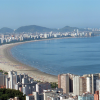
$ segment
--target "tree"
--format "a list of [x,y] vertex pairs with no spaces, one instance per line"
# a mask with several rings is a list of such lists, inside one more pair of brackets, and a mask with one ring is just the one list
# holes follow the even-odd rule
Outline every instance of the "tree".
[[51,88],[55,88],[59,86],[58,85],[56,82],[54,82],[49,83],[51,84]]
[[19,97],[19,100],[25,100],[25,95],[23,95],[23,93],[18,90],[10,89],[2,88],[4,89],[0,89],[0,100],[6,100],[10,98]]

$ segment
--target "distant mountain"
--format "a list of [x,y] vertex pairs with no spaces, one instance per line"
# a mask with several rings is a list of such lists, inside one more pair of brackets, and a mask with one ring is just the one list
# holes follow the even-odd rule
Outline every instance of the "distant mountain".
[[86,29],[74,27],[66,26],[65,27],[58,30],[61,32],[70,32],[74,31],[75,28],[75,32],[78,28],[79,31],[89,31]]
[[56,31],[56,29],[52,29],[44,27],[33,25],[28,25],[30,26],[25,26],[19,27],[19,28],[14,31],[16,32],[45,32]]
[[53,29],[40,26],[34,25],[30,25],[28,26],[24,26],[20,27],[14,31],[15,30],[5,27],[0,29],[0,33],[10,33],[15,32],[13,33],[27,32],[33,32],[31,33],[38,32],[51,32],[49,31],[58,32],[70,32],[74,31],[75,28],[75,32],[77,28],[79,31],[90,31],[87,29],[82,29],[75,27],[66,26],[58,30],[59,29]]
[[0,29],[0,33],[10,33],[14,32],[14,30],[6,27],[4,27]]
[[76,27],[65,26],[65,27],[58,30],[61,32],[70,32],[75,30],[73,29],[80,29]]
[[17,32],[51,32],[49,31],[58,32],[71,32],[75,30],[73,29],[77,30],[75,29],[79,29],[79,31],[89,31],[85,29],[81,29],[76,27],[65,26],[65,27],[58,30],[59,29],[53,29],[40,26],[34,25],[28,25],[30,26],[24,26],[20,27],[14,31]]

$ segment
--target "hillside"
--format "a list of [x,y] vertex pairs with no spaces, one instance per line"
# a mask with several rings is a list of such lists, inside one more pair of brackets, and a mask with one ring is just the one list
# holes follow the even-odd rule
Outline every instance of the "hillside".
[[73,29],[79,29],[79,28],[67,26],[65,26],[65,27],[58,30],[61,32],[68,32],[66,31],[70,32],[75,30]]
[[10,28],[4,27],[0,29],[0,33],[10,33],[14,32],[14,30]]
[[66,26],[65,27],[58,30],[61,32],[71,32],[75,30],[73,29],[77,30],[78,29],[80,31],[89,31],[86,29],[74,27]]
[[18,28],[18,30],[17,28],[15,32],[46,32],[55,31],[57,29],[52,29],[44,27],[33,25],[28,25],[30,26],[24,26]]
[[24,26],[20,27],[17,29],[15,31],[9,28],[5,27],[0,29],[0,33],[10,33],[15,32],[13,33],[27,32],[33,32],[31,33],[40,32],[52,32],[50,31],[57,32],[70,32],[74,31],[75,28],[75,32],[78,28],[79,31],[90,31],[85,29],[80,28],[82,29],[75,27],[66,26],[58,30],[59,29],[53,29],[40,26],[34,25],[30,25],[28,26]]
[[58,30],[59,29],[53,29],[39,26],[33,25],[28,25],[30,26],[24,26],[18,28],[18,30],[17,28],[15,32],[51,32],[49,31],[58,32],[71,32],[75,30],[73,29],[77,30],[75,29],[79,29],[79,31],[86,31],[88,30],[78,28],[76,27],[65,26],[65,27]]

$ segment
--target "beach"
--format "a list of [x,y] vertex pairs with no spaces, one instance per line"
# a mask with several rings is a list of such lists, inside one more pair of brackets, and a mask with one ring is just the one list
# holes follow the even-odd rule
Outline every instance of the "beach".
[[0,69],[8,72],[9,71],[13,71],[11,70],[17,71],[18,74],[22,74],[23,73],[27,74],[31,77],[35,79],[33,80],[36,80],[46,82],[57,82],[58,81],[57,76],[48,74],[40,71],[37,69],[27,65],[23,64],[18,61],[11,55],[10,50],[13,46],[19,45],[23,43],[34,42],[39,41],[41,40],[34,40],[32,41],[20,42],[8,44],[0,45]]
[[[8,44],[0,45],[0,69],[8,72],[9,71],[13,71],[11,70],[17,71],[18,74],[23,74],[23,73],[27,74],[31,77],[35,79],[33,80],[36,80],[46,82],[58,82],[58,80],[57,76],[53,75],[43,72],[42,72],[39,70],[35,68],[24,64],[16,60],[11,54],[10,49],[15,46],[25,43],[33,42],[42,41],[48,40],[59,39],[64,39],[62,38],[54,38],[50,39],[47,39],[35,40],[20,42],[12,43]],[[66,38],[77,38],[75,37],[63,37]]]

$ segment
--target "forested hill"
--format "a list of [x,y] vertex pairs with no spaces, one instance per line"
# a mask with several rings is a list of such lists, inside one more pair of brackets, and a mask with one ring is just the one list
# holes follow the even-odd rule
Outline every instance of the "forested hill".
[[73,29],[79,29],[79,31],[87,31],[85,29],[81,29],[76,27],[65,26],[64,28],[59,29],[55,29],[43,27],[34,25],[30,25],[28,26],[24,26],[18,28],[18,30],[17,28],[15,32],[51,32],[49,31],[58,32],[71,32],[75,30]]
[[59,32],[71,32],[78,29],[80,31],[89,31],[86,29],[74,27],[66,26],[64,27],[60,29],[59,28]]
[[40,32],[52,32],[50,31],[57,32],[71,32],[78,29],[80,31],[89,31],[85,29],[82,29],[75,27],[66,26],[62,28],[58,29],[47,28],[45,27],[34,25],[30,25],[28,26],[24,26],[20,27],[14,31],[15,30],[5,27],[0,29],[0,33],[10,33],[15,32],[13,33],[27,32],[33,32],[31,33]]
[[4,27],[0,29],[0,33],[8,33],[6,32],[10,33],[14,32],[14,30],[10,28]]
[[34,25],[31,25],[27,26],[23,26],[18,28],[15,32],[45,32],[56,31],[56,29],[52,29],[44,27]]

